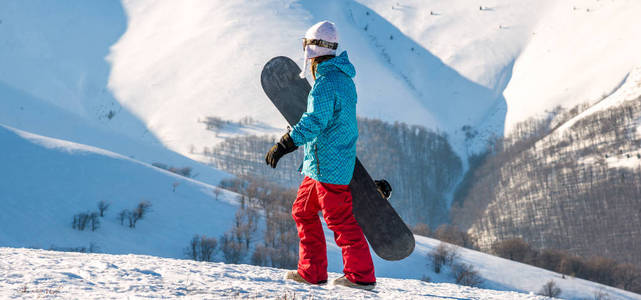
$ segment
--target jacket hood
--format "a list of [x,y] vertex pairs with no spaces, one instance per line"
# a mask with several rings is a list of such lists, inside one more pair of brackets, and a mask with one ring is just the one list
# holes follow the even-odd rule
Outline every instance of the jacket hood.
[[322,76],[328,73],[337,69],[344,73],[350,77],[353,78],[356,74],[354,66],[350,62],[346,51],[343,51],[340,55],[319,64],[316,71],[318,75]]

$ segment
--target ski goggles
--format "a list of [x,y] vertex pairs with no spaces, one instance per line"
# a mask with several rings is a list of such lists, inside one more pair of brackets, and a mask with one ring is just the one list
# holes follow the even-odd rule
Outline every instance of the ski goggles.
[[324,40],[318,39],[311,39],[303,38],[303,51],[305,51],[305,47],[309,45],[315,45],[321,47],[328,48],[333,50],[337,50],[338,43],[329,42]]

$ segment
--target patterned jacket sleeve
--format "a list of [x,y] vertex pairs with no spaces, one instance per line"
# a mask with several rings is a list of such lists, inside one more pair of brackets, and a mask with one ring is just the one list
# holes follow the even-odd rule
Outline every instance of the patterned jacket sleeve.
[[331,86],[331,83],[324,78],[323,78],[315,82],[314,87],[311,92],[310,102],[308,105],[312,107],[305,113],[304,113],[298,123],[294,126],[290,135],[295,144],[298,146],[302,145],[312,140],[320,134],[327,126],[333,115],[335,100],[334,90]]

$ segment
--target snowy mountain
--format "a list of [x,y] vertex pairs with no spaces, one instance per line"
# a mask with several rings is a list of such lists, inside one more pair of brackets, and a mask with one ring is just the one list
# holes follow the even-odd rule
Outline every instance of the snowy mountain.
[[[223,4],[213,1],[192,2],[190,6],[167,2],[125,2],[124,8],[129,18],[128,29],[113,47],[109,57],[113,66],[109,84],[117,99],[137,115],[171,148],[183,153],[193,144],[198,151],[211,143],[211,137],[205,136],[195,119],[211,115],[233,120],[249,116],[274,128],[283,128],[286,124],[264,98],[257,79],[262,65],[272,56],[285,55],[301,60],[300,38],[307,27],[320,20],[329,19],[335,21],[341,33],[341,48],[349,53],[356,67],[359,98],[358,113],[364,116],[427,126],[448,132],[461,153],[464,135],[460,130],[463,125],[470,125],[479,131],[478,139],[483,140],[493,134],[501,135],[516,123],[560,105],[571,107],[578,103],[597,101],[619,85],[632,68],[641,64],[641,43],[633,37],[641,34],[637,16],[641,11],[639,2],[630,0],[608,1],[589,0],[557,1],[414,1],[371,0],[355,1],[299,1],[271,0],[262,2]],[[191,117],[171,118],[175,114]]]
[[459,130],[466,124],[478,129],[481,142],[492,134],[501,134],[514,124],[559,105],[570,107],[574,104],[598,100],[619,85],[631,69],[641,63],[636,55],[641,49],[638,39],[630,38],[640,34],[636,16],[641,10],[639,3],[631,0],[522,1],[517,4],[505,0],[483,1],[325,1],[270,0],[250,3],[206,1],[195,1],[187,5],[170,2],[127,1],[121,6],[112,2],[98,5],[4,2],[2,11],[7,12],[0,27],[7,42],[0,46],[0,62],[4,67],[0,77],[5,89],[15,89],[67,111],[146,142],[163,144],[185,155],[197,158],[190,150],[198,152],[223,137],[206,130],[200,121],[209,116],[238,121],[249,116],[264,125],[260,132],[281,132],[286,124],[263,95],[257,79],[262,65],[272,56],[285,55],[301,60],[300,38],[307,27],[322,19],[334,20],[341,31],[341,48],[348,51],[358,71],[359,114],[389,121],[402,121],[448,131],[462,154],[464,136]]
[[[281,133],[286,124],[261,91],[258,81],[261,66],[273,56],[284,55],[301,60],[300,38],[307,27],[323,18],[335,21],[341,32],[341,49],[348,51],[358,71],[359,115],[390,121],[400,121],[446,131],[457,152],[464,158],[468,152],[483,149],[488,138],[508,132],[516,123],[561,105],[569,108],[578,103],[593,103],[614,90],[640,61],[641,42],[632,37],[640,35],[637,16],[641,9],[641,3],[631,0],[522,1],[517,4],[507,0],[469,1],[364,0],[360,1],[312,1],[269,0],[257,2],[194,1],[187,5],[165,1],[126,1],[121,5],[113,2],[96,5],[88,3],[4,2],[1,31],[6,42],[0,45],[0,86],[9,101],[1,103],[4,124],[50,136],[68,139],[139,157],[146,161],[153,151],[135,151],[145,145],[161,145],[186,156],[205,162],[207,158],[198,154],[227,137],[240,134]],[[110,138],[92,139],[81,137],[71,129],[50,124],[37,110],[29,111],[12,102],[15,97],[26,98],[82,119],[83,123],[125,136],[142,146],[126,147]],[[255,126],[240,126],[217,132],[207,130],[203,122],[208,116],[237,122],[250,117]],[[462,129],[468,125],[475,133],[471,141]]]
[[[411,0],[313,1],[268,0],[257,2],[194,1],[187,5],[165,1],[133,1],[101,3],[3,2],[0,29],[5,41],[0,46],[1,123],[35,133],[99,147],[149,162],[193,166],[204,181],[214,184],[216,176],[201,166],[171,153],[168,149],[204,163],[210,159],[201,154],[227,137],[245,134],[281,134],[286,124],[266,98],[258,83],[260,69],[272,56],[285,55],[301,61],[300,38],[307,27],[323,18],[335,21],[341,32],[341,49],[348,52],[357,69],[358,113],[362,116],[419,125],[444,131],[465,164],[467,154],[485,149],[487,139],[508,132],[517,122],[542,114],[559,105],[570,107],[577,103],[594,102],[615,89],[635,66],[641,65],[638,56],[641,46],[637,38],[641,26],[636,26],[641,6],[638,1],[624,0],[521,1],[517,3],[505,0],[471,1],[421,1]],[[215,131],[209,130],[203,122],[209,117],[245,123]]]
[[[517,2],[506,0],[337,0],[191,1],[187,3],[142,0],[115,2],[2,1],[0,7],[0,164],[5,168],[0,178],[0,246],[69,250],[90,249],[112,254],[142,254],[183,259],[183,249],[194,234],[219,237],[233,226],[238,194],[216,189],[220,181],[232,175],[211,167],[206,151],[234,136],[281,134],[286,124],[260,89],[259,74],[264,63],[274,56],[285,55],[302,62],[300,40],[306,28],[324,18],[337,22],[341,35],[341,50],[347,50],[356,67],[360,116],[424,126],[444,133],[463,163],[453,174],[467,171],[467,155],[485,149],[488,139],[513,132],[517,123],[533,116],[546,116],[559,105],[568,108],[584,102],[595,105],[555,130],[561,136],[587,123],[595,113],[613,111],[638,98],[640,56],[641,2],[633,0],[530,0]],[[187,261],[101,255],[59,254],[41,251],[2,249],[3,254],[25,263],[7,267],[16,274],[2,274],[10,297],[25,284],[29,290],[49,281],[59,284],[74,282],[69,292],[112,278],[114,273],[151,281],[178,276]],[[561,279],[557,274],[461,248],[461,261],[474,265],[484,279],[483,288],[536,293],[545,282],[553,278],[568,298],[589,298],[601,290],[616,298],[637,300],[639,296],[574,278]],[[159,285],[131,296],[143,295],[157,288],[168,296],[198,292],[253,294],[259,289],[276,298],[282,292],[277,270],[215,264],[189,264],[201,274],[192,289]],[[381,297],[510,297],[514,294],[463,288],[451,285],[382,279]],[[375,261],[379,277],[419,279],[426,275],[436,282],[454,282],[449,273],[437,274],[430,271],[425,257],[439,242],[417,236],[417,252],[402,262]],[[628,120],[625,134],[608,136],[610,143],[626,145],[577,159],[582,167],[594,162],[636,173],[638,146],[630,133],[639,131],[638,120]],[[502,203],[500,220],[529,220],[522,207],[537,207],[535,199],[554,207],[544,192]],[[468,219],[486,248],[498,237],[514,236],[513,227],[497,228],[494,219]],[[101,199],[111,204],[97,231],[72,229],[74,215],[94,211]],[[134,229],[121,225],[116,215],[125,209],[132,210],[143,200],[152,204],[151,210]],[[54,258],[43,259],[49,274],[31,279],[25,261],[58,255],[72,271],[53,268]],[[250,289],[220,289],[212,283],[234,282],[233,272],[252,272],[251,282],[266,282]],[[524,176],[485,185],[503,189],[510,200],[535,177]],[[547,138],[537,145],[552,151],[561,144],[566,159],[572,158],[584,142],[554,144]],[[340,272],[340,251],[330,244],[330,271]],[[151,165],[191,169],[191,179]],[[316,297],[331,297],[332,290],[295,287],[304,293],[318,293]],[[103,295],[134,286],[125,283],[95,291]],[[582,247],[598,249],[616,244],[604,239]],[[537,215],[538,225],[560,216],[551,209],[548,215]],[[538,235],[539,240],[571,241],[562,235]],[[100,261],[97,274],[88,270],[92,256]],[[450,182],[439,196],[450,198]],[[208,267],[223,270],[209,278]],[[109,268],[136,263],[141,267]],[[223,125],[212,130],[210,119]],[[168,264],[167,274],[156,268]],[[632,222],[628,232],[639,232]],[[632,219],[636,210],[625,209]]]

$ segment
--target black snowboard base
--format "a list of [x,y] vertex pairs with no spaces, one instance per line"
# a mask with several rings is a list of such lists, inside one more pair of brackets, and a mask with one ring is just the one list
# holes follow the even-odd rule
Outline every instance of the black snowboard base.
[[[415,242],[413,234],[387,200],[380,195],[373,180],[357,158],[353,176],[350,184],[353,200],[353,212],[368,241],[377,255],[386,260],[400,260],[405,258],[413,252],[415,246]],[[307,98],[311,87],[307,80],[299,77],[300,69],[296,63],[287,57],[281,56],[271,59],[264,67],[261,74],[261,85],[267,95],[290,125],[296,125],[307,108]]]

